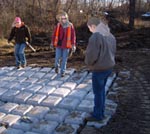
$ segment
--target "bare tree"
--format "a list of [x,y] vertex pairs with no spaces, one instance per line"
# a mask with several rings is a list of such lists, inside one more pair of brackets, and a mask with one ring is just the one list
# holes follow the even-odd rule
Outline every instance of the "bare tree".
[[134,27],[135,11],[135,8],[136,0],[130,0],[129,9],[129,13],[130,11],[129,16],[130,14],[129,23],[129,28],[133,29]]

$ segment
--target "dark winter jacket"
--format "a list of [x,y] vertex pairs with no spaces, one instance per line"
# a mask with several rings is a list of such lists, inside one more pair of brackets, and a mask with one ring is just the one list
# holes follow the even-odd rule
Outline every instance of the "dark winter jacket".
[[29,29],[26,25],[22,24],[23,25],[19,28],[15,27],[12,28],[10,35],[8,39],[9,43],[14,37],[16,43],[18,44],[25,43],[27,40],[30,44],[31,40],[31,35]]

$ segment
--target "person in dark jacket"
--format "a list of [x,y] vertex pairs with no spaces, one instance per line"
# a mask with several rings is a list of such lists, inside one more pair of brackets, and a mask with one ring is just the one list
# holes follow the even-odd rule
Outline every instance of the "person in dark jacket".
[[18,69],[23,68],[26,66],[26,62],[25,51],[24,53],[26,46],[26,42],[29,42],[30,44],[31,40],[31,35],[28,27],[22,22],[20,17],[16,17],[13,24],[13,29],[12,27],[10,35],[8,39],[8,44],[14,37],[15,41],[15,48],[14,52],[16,61],[16,66]]
[[103,21],[98,18],[94,17],[92,17],[92,18],[88,20],[87,25],[90,31],[93,33],[89,39],[88,45],[86,49],[85,60],[86,65],[88,66],[92,73],[92,84],[94,96],[94,106],[93,111],[90,116],[85,119],[88,121],[100,121],[104,119],[105,115],[104,116],[105,106],[105,87],[107,80],[108,76],[112,73],[112,70],[115,64],[116,43],[116,39],[115,38],[110,32],[109,28]]

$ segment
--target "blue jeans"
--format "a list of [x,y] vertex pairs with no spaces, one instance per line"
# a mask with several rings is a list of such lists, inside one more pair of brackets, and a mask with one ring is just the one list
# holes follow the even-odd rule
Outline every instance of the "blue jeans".
[[16,66],[25,65],[26,65],[26,60],[24,51],[25,51],[26,44],[24,43],[20,43],[22,44],[16,44],[15,47],[15,52],[14,50],[16,62]]
[[[55,57],[55,68],[59,68],[60,67],[61,69],[61,73],[64,73],[66,69],[67,62],[69,51],[69,49],[56,48]],[[61,67],[60,64],[60,59],[61,61]]]
[[92,84],[94,96],[94,106],[92,116],[99,120],[103,119],[104,118],[105,104],[105,87],[107,80],[108,76],[112,73],[112,70],[106,70],[108,71],[96,72],[92,72]]

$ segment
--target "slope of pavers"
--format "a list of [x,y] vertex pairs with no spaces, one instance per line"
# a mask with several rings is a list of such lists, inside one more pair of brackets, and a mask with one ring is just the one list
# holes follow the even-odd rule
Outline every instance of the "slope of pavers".
[[[67,69],[66,77],[60,77],[60,75],[55,73],[53,68],[42,68],[38,67],[34,68],[30,67],[26,67],[25,69],[18,70],[13,67],[2,67],[0,70],[0,133],[3,134],[68,134],[66,133],[76,134],[80,127],[84,125],[84,120],[87,115],[92,111],[93,105],[93,99],[91,75],[92,74],[87,71],[76,72],[76,70],[71,68]],[[107,119],[102,123],[97,124],[93,122],[86,124],[93,126],[100,127],[107,124],[112,115],[115,111],[117,106],[112,100],[106,99],[106,113]],[[115,77],[115,73],[108,79],[106,86],[106,93],[108,93],[110,87]]]

